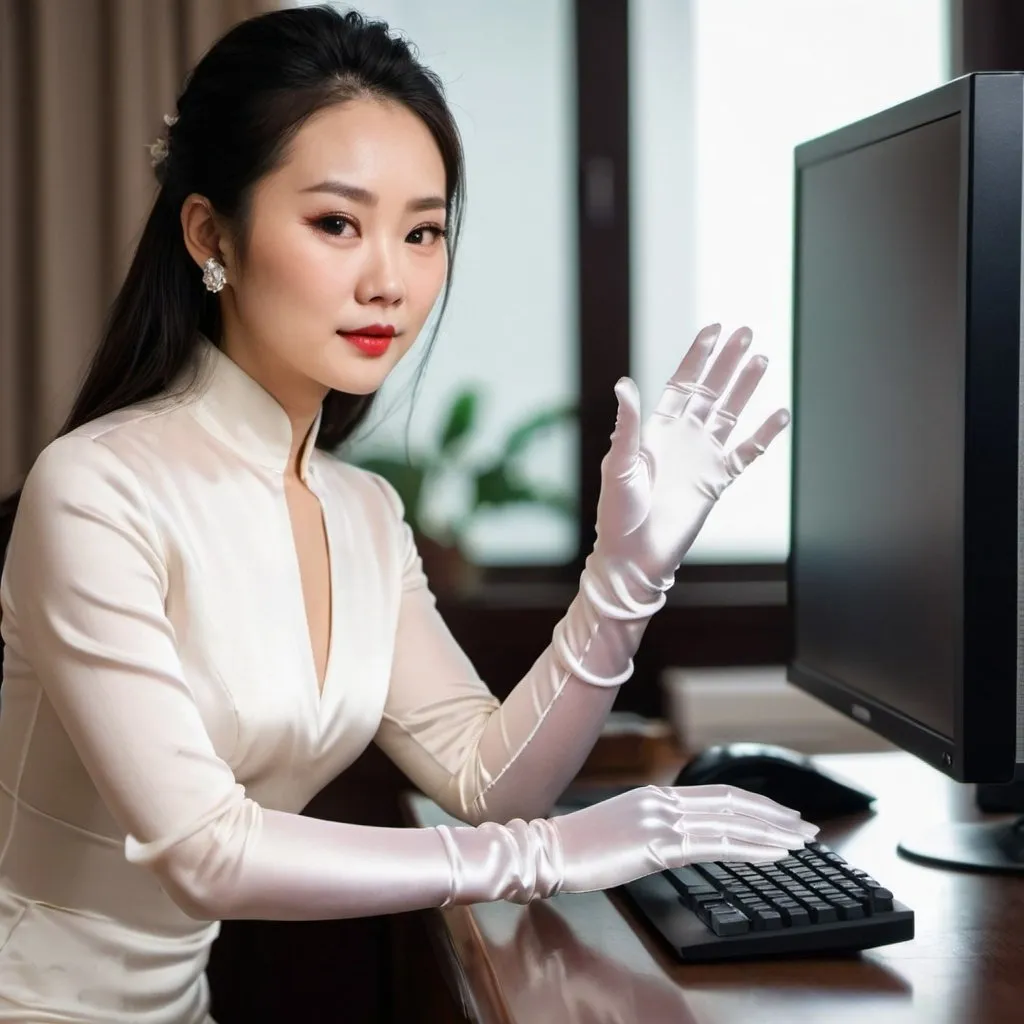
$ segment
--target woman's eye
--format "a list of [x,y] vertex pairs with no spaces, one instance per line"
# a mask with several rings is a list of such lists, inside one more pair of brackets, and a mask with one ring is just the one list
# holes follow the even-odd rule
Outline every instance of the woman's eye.
[[344,236],[346,228],[350,228],[353,234],[355,231],[355,226],[352,221],[345,217],[338,215],[329,215],[318,219],[315,224],[320,230],[327,234],[338,237]]
[[432,245],[444,239],[447,235],[447,231],[439,225],[426,225],[415,229],[407,236],[407,241],[415,245]]

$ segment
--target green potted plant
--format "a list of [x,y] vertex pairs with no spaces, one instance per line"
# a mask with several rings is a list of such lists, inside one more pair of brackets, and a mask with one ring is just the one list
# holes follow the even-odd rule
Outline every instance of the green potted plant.
[[[475,519],[485,510],[516,504],[527,504],[549,508],[561,515],[576,516],[575,498],[569,493],[531,483],[522,474],[521,459],[529,444],[545,431],[576,419],[576,406],[562,405],[537,410],[510,430],[493,456],[477,461],[470,460],[465,453],[477,423],[482,399],[479,385],[468,385],[456,394],[441,422],[441,428],[434,444],[425,450],[413,451],[408,455],[374,454],[352,460],[355,464],[381,475],[393,485],[404,503],[406,519],[414,532],[424,568],[433,588],[438,591],[464,591],[476,585],[482,571],[465,556],[465,537]],[[469,484],[467,505],[441,525],[426,523],[423,509],[432,487],[442,475],[454,472],[463,474]]]

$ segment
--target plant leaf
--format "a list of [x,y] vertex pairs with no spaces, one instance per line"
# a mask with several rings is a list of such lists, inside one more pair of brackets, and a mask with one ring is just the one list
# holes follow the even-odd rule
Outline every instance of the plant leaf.
[[503,450],[503,459],[510,459],[519,453],[537,433],[563,422],[574,419],[578,413],[575,405],[566,405],[543,410],[535,414],[510,432],[506,440]]
[[476,475],[476,506],[503,506],[513,504],[530,504],[546,507],[565,515],[574,516],[576,511],[576,503],[572,496],[563,492],[533,485],[512,475],[504,463],[496,463]]
[[533,498],[533,491],[527,484],[513,479],[503,463],[497,463],[477,473],[475,478],[476,506],[491,505],[498,506],[522,502],[530,502]]
[[476,476],[476,508],[487,506],[497,507],[515,504],[528,504],[543,507],[570,518],[575,518],[577,511],[577,503],[574,497],[565,492],[532,485],[511,475],[503,463],[493,465]]
[[466,388],[456,396],[442,430],[439,442],[439,452],[447,453],[467,436],[475,422],[479,399],[478,391],[473,388]]

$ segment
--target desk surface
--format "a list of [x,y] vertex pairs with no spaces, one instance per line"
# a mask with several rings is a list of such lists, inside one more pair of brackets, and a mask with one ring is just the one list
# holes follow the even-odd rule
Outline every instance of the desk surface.
[[[878,793],[877,811],[823,826],[821,839],[869,871],[916,912],[916,937],[911,941],[843,957],[683,966],[666,955],[613,893],[566,894],[525,907],[501,902],[432,912],[435,929],[469,1017],[484,1024],[566,1024],[673,1021],[682,1024],[855,1024],[999,1024],[1024,1020],[1024,876],[1003,877],[931,868],[900,857],[895,846],[908,830],[940,821],[975,819],[971,787],[957,785],[906,754],[888,753],[822,757],[821,762]],[[410,795],[406,809],[412,823],[430,825],[449,818],[424,797]]]

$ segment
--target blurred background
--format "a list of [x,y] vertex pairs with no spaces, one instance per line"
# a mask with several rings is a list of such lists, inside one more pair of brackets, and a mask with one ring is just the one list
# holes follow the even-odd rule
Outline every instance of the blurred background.
[[[409,405],[417,350],[387,383],[379,412],[344,456],[387,472],[405,496],[443,616],[492,689],[504,696],[541,652],[573,595],[593,534],[600,465],[614,421],[613,383],[624,373],[636,377],[647,409],[702,324],[749,325],[772,364],[740,430],[789,400],[793,145],[975,70],[1024,69],[1024,3],[1012,0],[368,0],[359,8],[409,37],[443,81],[466,145],[469,205],[449,312],[414,403]],[[64,418],[155,193],[148,151],[191,66],[215,39],[240,19],[289,3],[271,0],[0,0],[0,491],[15,487]],[[788,552],[789,451],[786,434],[723,498],[678,576],[668,604],[653,621],[616,709],[688,723],[695,747],[715,739],[754,738],[755,725],[804,748],[830,735],[825,721],[788,703],[778,672],[789,654],[784,568]],[[343,931],[338,922],[303,927],[254,924],[226,929],[213,966],[219,1020],[279,1020],[306,998],[308,1022],[340,996],[330,968],[339,940],[363,951],[358,984],[345,972],[344,1000],[353,1020],[403,1019],[393,991],[396,964],[389,929]],[[311,811],[372,824],[396,823],[395,803],[380,800],[380,762],[345,773],[356,804],[330,793]],[[722,700],[719,669],[746,666],[740,692]],[[275,997],[251,981],[264,973],[288,994]]]
[[[387,473],[401,490],[448,620],[498,693],[506,691],[541,648],[571,597],[592,539],[600,466],[614,419],[613,383],[626,372],[638,379],[647,410],[700,325],[750,326],[772,365],[740,428],[789,403],[792,150],[795,144],[997,60],[1019,4],[979,0],[606,0],[368,0],[360,9],[410,38],[443,81],[466,144],[469,201],[462,250],[449,311],[420,387],[413,396],[417,349],[386,385],[378,412],[344,456]],[[147,152],[191,65],[233,22],[289,0],[0,0],[0,490],[14,488],[63,420],[155,192]],[[652,683],[666,664],[776,663],[785,657],[784,565],[788,552],[789,451],[785,435],[724,497],[689,555],[667,611],[649,633],[637,674]],[[657,709],[657,686],[637,686],[632,699],[640,711]]]

